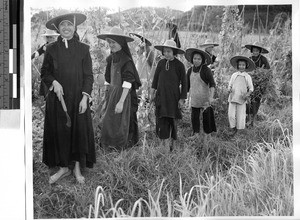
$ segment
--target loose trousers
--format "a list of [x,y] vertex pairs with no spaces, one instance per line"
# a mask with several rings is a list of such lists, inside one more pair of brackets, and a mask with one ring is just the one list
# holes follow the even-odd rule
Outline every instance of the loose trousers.
[[243,129],[245,128],[246,118],[246,101],[244,104],[240,104],[229,102],[228,115],[229,120],[230,128],[234,128],[235,127],[238,129]]

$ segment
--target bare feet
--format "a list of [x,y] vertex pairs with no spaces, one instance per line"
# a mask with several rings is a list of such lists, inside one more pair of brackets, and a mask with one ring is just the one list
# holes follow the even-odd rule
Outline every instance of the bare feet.
[[233,128],[231,128],[231,130],[229,134],[229,136],[234,136],[237,132],[237,128],[235,127]]
[[193,133],[192,136],[188,137],[189,140],[195,140],[199,138],[200,138],[200,133]]
[[57,172],[49,178],[49,184],[52,184],[58,181],[58,180],[63,178],[71,174],[71,172],[68,167],[59,167],[61,168],[57,171],[59,172]]
[[78,183],[83,184],[85,183],[85,179],[82,175],[80,169],[80,165],[78,161],[75,162],[75,166],[73,172],[73,173]]

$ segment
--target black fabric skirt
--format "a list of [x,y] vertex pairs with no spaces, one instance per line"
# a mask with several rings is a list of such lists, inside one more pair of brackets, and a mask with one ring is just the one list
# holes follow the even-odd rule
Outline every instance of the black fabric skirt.
[[94,137],[90,107],[88,107],[85,113],[81,114],[78,113],[79,103],[76,101],[77,97],[64,97],[67,107],[68,113],[71,119],[71,127],[67,127],[66,124],[67,120],[66,115],[62,108],[61,104],[56,95],[53,91],[50,91],[46,100],[46,104],[44,126],[43,153],[43,162],[49,167],[56,167],[54,166],[66,167],[70,166],[76,161],[80,162],[80,166],[92,168],[96,160]]
[[203,112],[203,128],[204,132],[208,134],[214,132],[216,132],[217,131],[215,121],[214,115],[214,111],[212,107],[210,106],[211,107],[207,107]]
[[175,140],[177,139],[177,126],[176,119],[167,117],[156,117],[156,133],[160,139],[167,139],[171,137],[172,138]]

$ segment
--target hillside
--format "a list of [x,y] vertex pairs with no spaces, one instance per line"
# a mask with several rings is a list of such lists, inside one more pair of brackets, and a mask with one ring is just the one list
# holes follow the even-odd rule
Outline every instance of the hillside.
[[135,26],[141,26],[143,21],[143,23],[145,28],[151,27],[153,23],[154,23],[158,20],[162,21],[166,21],[171,18],[176,18],[181,16],[185,12],[181,11],[168,8],[167,8],[142,7],[144,8],[133,8],[116,13],[107,15],[108,18],[110,18],[110,22],[108,23],[110,26],[114,26],[119,24],[120,19],[126,21],[128,26],[134,25]]
[[[269,7],[266,5],[258,5],[260,6],[252,5],[247,5],[244,7],[244,12],[243,16],[244,20],[244,24],[247,25],[249,30],[253,28],[252,27],[254,22],[254,29],[258,29],[257,14],[257,6],[258,8],[258,13],[260,21],[260,28],[262,29],[266,28],[266,21],[267,23],[267,30],[274,28],[277,23],[280,19],[284,21],[291,16],[292,10],[292,5],[269,5]],[[178,16],[175,20],[181,30],[186,29],[197,31],[200,31],[201,29],[205,14],[206,6],[195,6],[189,11],[185,12],[180,16]],[[208,6],[207,8],[206,15],[204,25],[204,31],[208,31],[219,32],[221,27],[222,18],[223,10],[224,6]],[[239,6],[240,13],[242,13],[243,9],[242,5]]]

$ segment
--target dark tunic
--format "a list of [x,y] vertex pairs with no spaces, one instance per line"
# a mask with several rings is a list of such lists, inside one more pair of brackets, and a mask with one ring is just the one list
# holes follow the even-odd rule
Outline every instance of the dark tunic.
[[66,116],[61,104],[53,90],[49,92],[46,101],[43,147],[43,162],[50,167],[58,166],[65,167],[72,164],[73,161],[79,161],[81,167],[92,167],[96,160],[95,151],[94,136],[90,109],[88,104],[85,113],[79,115],[79,104],[83,96],[82,92],[91,94],[93,82],[92,63],[91,57],[89,51],[89,46],[80,42],[74,38],[68,41],[68,48],[65,48],[65,44],[59,36],[57,41],[47,47],[41,71],[42,79],[49,88],[55,79],[63,86],[64,98],[68,113],[71,119],[71,128],[66,127]]
[[270,69],[270,66],[268,61],[267,58],[260,54],[259,56],[251,56],[250,59],[253,60],[256,66],[257,67],[266,69]]
[[[170,119],[166,120],[162,118],[181,119],[182,117],[178,104],[179,100],[187,98],[187,87],[185,69],[183,63],[176,58],[169,62],[169,68],[167,71],[166,66],[167,60],[163,59],[159,61],[155,72],[152,84],[152,88],[157,90],[155,99],[156,113],[156,130],[157,132],[161,130],[162,134],[168,133],[163,131],[166,127],[163,123],[167,123],[171,126],[170,130],[173,131],[171,135],[175,140],[177,135],[173,133],[176,132],[176,123],[169,120]],[[169,138],[164,135],[160,135],[158,132],[158,136],[163,139]]]
[[[247,114],[251,114],[256,115],[259,109],[261,102],[261,97],[253,97],[254,92],[250,96],[251,101],[249,107],[249,104],[247,104],[246,108],[246,112]],[[254,56],[248,57],[252,60],[253,60],[257,68],[271,69],[268,61],[267,58],[260,54],[259,56]],[[254,90],[256,89],[258,85],[255,85],[255,81],[254,83]]]
[[[157,90],[156,94],[156,98],[157,117],[168,117],[176,119],[181,119],[181,114],[178,105],[179,99],[187,99],[187,88],[184,64],[176,58],[169,62],[169,70],[166,70],[166,64],[167,60],[165,59],[160,60],[157,66],[153,79],[152,88]],[[181,84],[181,89],[179,88]]]
[[[141,85],[137,72],[135,70],[134,64],[130,57],[122,50],[110,55],[107,59],[107,65],[105,75],[105,80],[110,84],[108,94],[107,106],[103,118],[103,127],[101,133],[101,141],[104,145],[108,145],[116,147],[119,150],[132,146],[138,142],[138,126],[136,113],[138,108],[138,101],[136,91]],[[124,81],[132,83],[132,87],[127,95],[123,105],[123,111],[119,114],[115,114],[115,108],[121,97],[123,90],[122,85]]]

